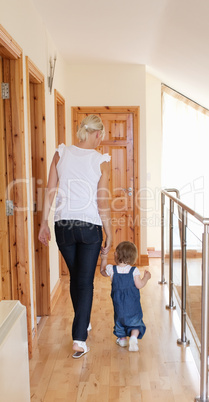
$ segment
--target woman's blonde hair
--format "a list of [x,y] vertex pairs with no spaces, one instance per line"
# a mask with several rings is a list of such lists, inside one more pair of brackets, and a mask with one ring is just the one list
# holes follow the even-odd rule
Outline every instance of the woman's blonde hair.
[[77,137],[80,141],[84,141],[88,139],[88,134],[90,134],[94,132],[95,131],[101,131],[101,136],[103,141],[105,135],[105,131],[101,118],[98,116],[93,114],[88,116],[83,119],[80,125],[80,127],[77,133]]
[[124,242],[119,243],[117,247],[116,248],[116,262],[119,263],[123,263],[130,264],[130,265],[134,264],[137,258],[138,254],[137,248],[136,247],[134,243],[128,241],[124,241]]

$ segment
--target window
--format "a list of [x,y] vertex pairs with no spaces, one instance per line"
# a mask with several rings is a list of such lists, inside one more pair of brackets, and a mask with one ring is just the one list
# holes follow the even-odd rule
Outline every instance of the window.
[[[187,205],[203,216],[209,216],[209,111],[205,109],[183,96],[163,85],[162,88],[162,116],[163,138],[162,167],[162,184],[164,188],[177,188],[180,192],[180,199]],[[189,225],[193,225],[192,230],[197,234],[197,220]],[[190,238],[190,243],[195,243],[195,240]],[[201,229],[197,235],[201,237]]]
[[179,189],[182,201],[201,214],[205,216],[209,216],[209,111],[200,107],[186,98],[171,90],[163,85],[163,114],[162,118],[163,134],[162,179],[163,187],[175,187]]

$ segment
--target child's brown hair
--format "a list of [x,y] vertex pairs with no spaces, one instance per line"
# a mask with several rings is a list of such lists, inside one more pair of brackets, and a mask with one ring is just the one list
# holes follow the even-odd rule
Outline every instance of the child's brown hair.
[[124,241],[120,243],[119,243],[117,247],[116,248],[116,262],[119,263],[123,263],[130,264],[130,265],[134,264],[137,258],[138,254],[137,248],[136,247],[134,243],[128,241]]

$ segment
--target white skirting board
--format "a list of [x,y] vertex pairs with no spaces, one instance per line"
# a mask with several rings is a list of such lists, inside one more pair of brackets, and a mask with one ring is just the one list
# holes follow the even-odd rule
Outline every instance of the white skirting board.
[[29,364],[28,355],[27,324],[26,311],[26,307],[22,305],[19,301],[6,301],[4,300],[0,302],[0,402],[30,402]]

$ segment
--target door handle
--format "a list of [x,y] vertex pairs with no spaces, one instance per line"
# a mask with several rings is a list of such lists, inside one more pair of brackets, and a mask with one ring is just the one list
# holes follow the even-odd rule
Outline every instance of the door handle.
[[132,196],[132,187],[127,187],[129,188],[122,188],[122,191],[127,192],[128,192],[128,196]]
[[123,188],[121,189],[125,192],[131,192],[132,191],[132,187],[127,187],[129,188]]
[[6,200],[6,216],[13,216],[14,214],[14,205],[12,200]]

